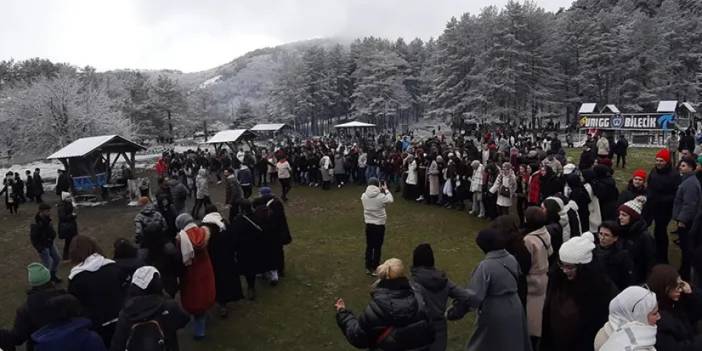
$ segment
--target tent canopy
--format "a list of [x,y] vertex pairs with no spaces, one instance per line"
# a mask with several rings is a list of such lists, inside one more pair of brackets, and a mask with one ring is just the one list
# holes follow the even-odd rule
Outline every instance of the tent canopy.
[[371,128],[377,126],[374,124],[367,123],[356,121],[352,121],[346,123],[340,124],[335,126],[335,128]]
[[253,131],[272,131],[276,132],[284,128],[289,127],[289,126],[283,123],[280,123],[276,124],[258,124],[254,126],[254,127],[249,130]]
[[665,101],[660,101],[657,108],[657,112],[675,112],[678,104],[678,101],[674,100],[663,100]]
[[47,159],[61,159],[83,157],[95,151],[102,152],[110,152],[114,153],[125,152],[134,152],[147,149],[145,147],[117,135],[105,135],[78,139],[47,157]]
[[244,129],[235,129],[231,130],[227,130],[221,131],[216,134],[205,143],[208,144],[233,143],[237,142],[243,139],[246,140],[255,138],[256,134],[248,130]]
[[580,108],[578,112],[579,113],[583,114],[584,113],[592,113],[595,111],[596,107],[596,103],[583,103]]

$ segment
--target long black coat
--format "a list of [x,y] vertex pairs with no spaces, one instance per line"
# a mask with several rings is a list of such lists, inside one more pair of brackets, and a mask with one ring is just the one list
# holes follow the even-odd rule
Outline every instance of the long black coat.
[[656,254],[655,241],[653,237],[649,232],[647,228],[647,223],[641,219],[629,225],[621,227],[620,239],[624,247],[630,255],[633,263],[633,274],[632,276],[634,284],[640,284],[644,283],[649,272],[656,263]]
[[649,174],[647,182],[647,200],[646,205],[648,213],[667,213],[672,215],[673,204],[678,187],[682,181],[680,175],[670,164],[661,169],[654,168]]
[[267,270],[280,270],[284,265],[284,259],[283,246],[288,244],[292,241],[283,205],[281,201],[272,196],[263,196],[254,200],[254,206],[256,209],[256,221],[262,225],[265,244],[265,258]]
[[695,325],[699,320],[701,316],[700,296],[695,295],[698,293],[693,290],[693,295],[682,295],[680,301],[672,308],[660,308],[661,319],[657,323],[657,329],[656,342],[655,346],[657,351],[697,351],[702,350],[702,336],[697,333],[695,329]]
[[633,273],[633,262],[628,252],[622,248],[620,243],[618,242],[608,248],[597,247],[593,252],[597,262],[604,272],[617,287],[619,291],[621,291],[634,284]]
[[58,227],[58,238],[65,239],[76,236],[78,232],[76,217],[74,214],[74,208],[72,202],[64,200],[60,202],[57,209],[59,222]]
[[215,277],[216,297],[216,301],[221,304],[237,301],[243,298],[239,269],[237,260],[236,243],[234,233],[228,228],[221,230],[216,224],[210,223],[203,223],[210,231],[210,238],[208,248],[212,264]]
[[267,268],[265,260],[265,242],[263,234],[263,228],[255,221],[253,214],[244,214],[240,213],[234,219],[231,224],[231,230],[235,236],[239,269],[241,275],[253,275],[266,272]]
[[607,166],[601,165],[596,165],[593,169],[595,174],[595,178],[591,183],[594,193],[599,199],[602,220],[615,220],[617,217],[617,204],[619,195],[619,191],[614,180],[611,175],[611,171]]
[[69,280],[68,287],[68,291],[76,297],[80,302],[88,318],[90,318],[94,325],[99,326],[116,318],[122,307],[126,293],[122,284],[126,279],[126,275],[122,269],[113,263],[102,266],[101,268],[94,272],[86,271],[79,273]]
[[39,174],[35,172],[33,178],[33,186],[34,194],[35,196],[39,196],[44,194],[43,180]]

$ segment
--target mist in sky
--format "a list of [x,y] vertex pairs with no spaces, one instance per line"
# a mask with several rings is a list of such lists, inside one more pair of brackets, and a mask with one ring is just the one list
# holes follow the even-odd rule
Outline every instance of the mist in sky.
[[[0,23],[0,60],[20,60],[36,57],[47,58],[55,62],[66,62],[80,66],[91,65],[101,71],[124,68],[153,69],[176,69],[189,72],[213,68],[255,49],[315,38],[353,38],[372,35],[392,39],[402,37],[409,41],[416,37],[426,40],[440,35],[451,16],[458,17],[466,12],[477,13],[484,7],[492,5],[502,7],[508,0],[475,0],[465,1],[443,0],[258,0],[254,1],[200,0],[118,0],[109,1],[93,0],[4,0],[3,5],[3,19]],[[554,11],[571,6],[572,0],[537,0],[537,4],[547,10]]]

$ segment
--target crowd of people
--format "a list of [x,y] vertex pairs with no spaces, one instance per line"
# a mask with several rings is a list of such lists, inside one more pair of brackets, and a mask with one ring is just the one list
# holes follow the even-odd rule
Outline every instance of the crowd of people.
[[[702,157],[694,139],[678,142],[657,152],[651,171],[636,169],[622,190],[612,177],[618,166],[625,170],[628,143],[624,137],[589,135],[578,161],[567,157],[559,136],[505,130],[459,133],[447,137],[440,130],[427,138],[386,135],[288,140],[281,145],[232,152],[199,150],[164,153],[155,166],[158,179],[154,198],[144,183],[134,224],[134,237],[116,240],[111,260],[92,238],[79,233],[76,209],[68,192],[60,191],[58,237],[65,240],[63,256],[58,253],[51,217],[52,206],[41,202],[29,237],[42,262],[28,266],[30,290],[26,304],[19,308],[14,327],[0,331],[0,346],[7,351],[26,342],[38,350],[65,350],[65,339],[80,336],[86,346],[75,350],[149,350],[131,345],[157,343],[177,350],[175,331],[191,321],[195,340],[206,337],[206,312],[216,305],[221,318],[227,317],[227,304],[244,297],[240,276],[245,277],[247,298],[255,300],[257,276],[274,285],[285,275],[284,247],[292,240],[283,208],[294,185],[330,190],[355,184],[367,186],[361,197],[366,228],[365,272],[376,279],[368,308],[355,316],[340,298],[336,303],[338,325],[353,346],[375,350],[446,350],[448,322],[477,310],[477,327],[467,344],[468,350],[702,350],[702,339],[697,332],[701,262],[699,233],[702,223]],[[411,270],[398,259],[381,260],[388,206],[395,202],[394,192],[407,201],[454,209],[492,222],[476,235],[476,244],[486,255],[472,273],[467,288],[454,284],[438,266],[430,243],[420,244],[414,251]],[[672,235],[682,254],[679,268],[669,265],[669,222],[676,223]],[[208,185],[224,182],[224,209],[214,207]],[[73,263],[65,291],[56,271],[62,256]],[[280,197],[275,196],[269,186],[280,183]],[[194,206],[186,209],[187,198],[193,198]]]
[[[191,156],[172,153],[161,158],[168,161],[167,171],[159,175],[158,186],[153,199],[145,192],[138,202],[140,209],[134,219],[134,237],[119,238],[113,244],[111,257],[89,236],[79,232],[78,215],[70,192],[62,192],[57,206],[41,202],[30,230],[30,240],[41,262],[27,266],[29,289],[25,303],[18,308],[14,324],[11,328],[0,329],[0,350],[13,350],[24,343],[29,350],[95,351],[104,350],[179,350],[176,332],[191,322],[193,339],[200,340],[206,337],[207,312],[215,306],[220,318],[228,318],[228,304],[245,298],[256,300],[256,279],[265,279],[274,287],[285,274],[284,246],[292,241],[282,201],[274,195],[270,187],[261,186],[255,196],[242,181],[242,169],[225,168],[227,218],[209,199],[208,185],[211,172],[204,168],[194,170],[197,175],[192,192],[195,206],[191,210],[185,208],[185,198],[192,193],[179,179],[185,170],[177,162]],[[64,289],[57,273],[62,259],[70,262],[71,268]],[[65,240],[62,256],[55,242],[57,237]],[[59,224],[55,227],[51,217],[55,207]],[[246,297],[242,289],[241,275],[246,279]]]

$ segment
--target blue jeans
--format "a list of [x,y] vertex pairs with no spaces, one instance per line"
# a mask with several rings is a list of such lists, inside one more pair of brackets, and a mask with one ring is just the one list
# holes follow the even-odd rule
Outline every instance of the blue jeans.
[[58,250],[53,242],[49,248],[45,248],[38,252],[41,260],[44,266],[54,275],[57,271],[58,266],[61,260],[61,258],[58,253]]
[[206,334],[206,316],[204,313],[203,315],[197,316],[193,315],[193,327],[194,337],[197,338],[204,338]]

